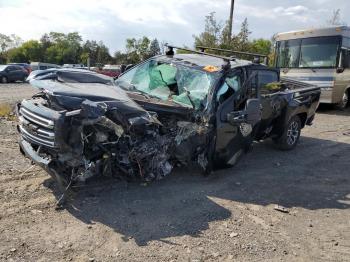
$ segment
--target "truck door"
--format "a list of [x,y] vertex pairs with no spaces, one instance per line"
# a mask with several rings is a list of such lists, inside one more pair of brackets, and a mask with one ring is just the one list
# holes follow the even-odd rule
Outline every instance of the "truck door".
[[261,106],[256,83],[257,74],[252,74],[247,78],[242,70],[235,69],[227,74],[217,91],[216,96],[217,103],[216,122],[217,127],[216,132],[215,154],[214,161],[217,165],[224,166],[233,166],[253,141],[254,133],[254,129],[261,119]]
[[[284,98],[278,95],[274,95],[274,93],[279,91],[280,86],[276,85],[279,80],[279,72],[276,70],[268,68],[263,69],[261,68],[256,68],[252,67],[249,72],[249,74],[253,74],[255,72],[257,75],[257,88],[259,91],[262,108],[262,112],[261,121],[259,125],[259,130],[272,131],[272,123],[274,119],[280,115],[283,107]],[[275,83],[275,85],[272,84]]]

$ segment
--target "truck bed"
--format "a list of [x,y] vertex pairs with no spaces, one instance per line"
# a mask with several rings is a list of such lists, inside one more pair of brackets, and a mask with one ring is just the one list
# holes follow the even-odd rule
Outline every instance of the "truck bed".
[[284,84],[289,87],[288,88],[286,91],[298,92],[302,92],[302,93],[306,92],[319,90],[320,92],[320,88],[314,85],[309,84],[304,82],[293,80],[289,78],[283,77],[281,77],[280,81],[283,85]]

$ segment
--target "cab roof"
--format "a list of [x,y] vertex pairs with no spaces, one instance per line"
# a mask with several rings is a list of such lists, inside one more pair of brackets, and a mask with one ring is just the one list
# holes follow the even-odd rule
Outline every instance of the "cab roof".
[[[228,63],[225,60],[217,57],[208,56],[203,54],[176,54],[172,56],[170,56],[162,55],[158,57],[158,60],[163,60],[169,62],[175,62],[189,66],[202,68],[202,69],[207,66],[212,66],[217,67],[220,69],[218,71],[222,70],[222,67],[226,65]],[[250,61],[237,59],[233,59],[235,60],[230,61],[231,68],[233,68],[243,66],[251,65],[254,64]]]

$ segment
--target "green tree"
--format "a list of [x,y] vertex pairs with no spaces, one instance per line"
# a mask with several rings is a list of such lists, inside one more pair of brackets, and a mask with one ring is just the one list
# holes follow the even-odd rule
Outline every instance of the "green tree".
[[16,35],[14,34],[9,35],[1,34],[0,32],[0,63],[6,63],[8,59],[7,51],[11,49],[16,48],[22,43],[22,39]]
[[114,54],[114,60],[116,64],[128,64],[128,58],[127,54],[123,53],[120,51],[116,51]]
[[18,48],[13,48],[7,51],[7,62],[28,62],[27,57],[24,55],[23,50],[21,47],[16,47]]
[[157,39],[153,39],[150,44],[149,49],[149,57],[151,57],[161,54],[160,46],[158,41]]
[[272,46],[272,42],[270,40],[259,38],[261,39],[255,39],[251,42],[250,47],[250,51],[255,53],[259,53],[267,55],[270,54]]
[[60,64],[69,63],[76,63],[80,60],[82,51],[81,45],[82,39],[78,32],[74,32],[66,34],[58,32],[51,32],[47,35],[46,33],[41,39],[42,45],[46,47],[45,52],[44,60],[48,62]]
[[114,59],[109,55],[109,50],[107,47],[102,41],[98,42],[94,40],[86,40],[88,41],[84,42],[81,48],[80,55],[80,62],[84,63],[85,64],[87,63],[87,59],[89,56],[90,60],[90,64],[93,66],[99,65],[100,66],[104,64],[109,63]]
[[97,63],[102,64],[110,63],[112,59],[109,53],[109,49],[104,44],[101,40],[98,44],[97,52],[97,56],[96,61]]
[[30,40],[28,41],[23,43],[20,48],[23,54],[26,59],[26,61],[42,61],[43,57],[43,48],[40,42],[36,40]]
[[150,56],[150,40],[145,36],[139,39],[131,38],[130,38],[126,40],[126,48],[127,58],[128,56],[127,62],[133,64],[138,63],[146,59]]
[[40,38],[40,42],[44,50],[45,50],[49,47],[50,47],[52,43],[50,38],[48,34],[46,33]]
[[0,32],[0,52],[3,52],[7,50],[11,43],[11,38],[8,36],[4,34],[1,34]]
[[222,23],[218,22],[217,21],[215,17],[215,12],[211,12],[210,14],[205,17],[205,27],[204,32],[203,32],[198,36],[194,36],[195,40],[195,45],[198,46],[198,45],[212,47],[217,47],[220,43],[220,37],[222,29]]

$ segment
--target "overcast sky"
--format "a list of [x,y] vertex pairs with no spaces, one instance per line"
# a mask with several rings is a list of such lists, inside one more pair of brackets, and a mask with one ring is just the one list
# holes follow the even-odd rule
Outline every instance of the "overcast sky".
[[[25,40],[32,39],[39,39],[42,34],[46,32],[55,31],[67,33],[77,31],[86,39],[102,40],[110,49],[111,53],[117,50],[124,50],[125,38],[146,36],[178,45],[193,46],[193,34],[199,34],[204,28],[204,16],[215,10],[218,20],[224,21],[229,17],[230,0],[59,0],[55,1],[49,0],[0,0],[0,33],[7,34],[14,33]],[[312,27],[324,26],[332,11],[338,8],[342,10],[342,20],[350,25],[350,17],[343,14],[350,9],[350,0],[236,0],[234,18],[234,32],[238,32],[242,20],[247,16],[252,38],[271,38],[274,33]]]

